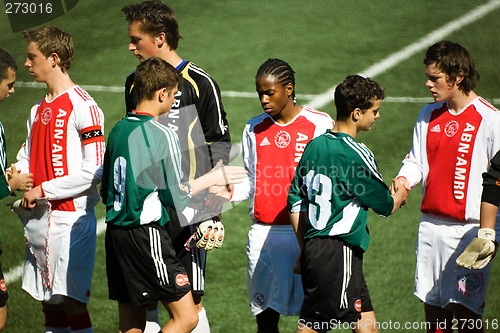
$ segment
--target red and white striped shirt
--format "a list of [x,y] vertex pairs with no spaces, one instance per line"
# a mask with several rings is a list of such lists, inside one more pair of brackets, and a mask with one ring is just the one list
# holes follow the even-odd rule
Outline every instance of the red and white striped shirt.
[[251,219],[256,222],[281,225],[290,224],[290,220],[286,205],[290,186],[295,173],[295,169],[302,155],[306,145],[309,141],[325,132],[333,127],[333,120],[327,113],[304,107],[301,111],[293,120],[286,124],[280,124],[274,121],[272,117],[264,113],[248,121],[245,127],[242,140],[242,144],[244,164],[248,172],[249,183],[236,184],[232,201],[239,201],[244,200],[252,196],[252,201],[249,208]]
[[28,138],[18,153],[16,167],[24,172],[34,173],[33,186],[41,185],[45,196],[50,200],[53,210],[74,211],[93,209],[99,199],[96,185],[100,182],[105,145],[103,133],[104,127],[104,115],[96,103],[89,94],[77,85],[48,102],[46,97],[31,109],[31,115],[28,121]]
[[475,222],[479,221],[479,215],[482,187],[482,173],[487,171],[491,159],[500,148],[500,112],[483,98],[478,97],[458,114],[453,114],[449,111],[447,102],[428,104],[420,112],[414,130],[412,149],[403,161],[403,165],[398,175],[406,178],[412,187],[422,180],[423,184],[423,198],[421,208],[422,212],[431,214],[463,222]]

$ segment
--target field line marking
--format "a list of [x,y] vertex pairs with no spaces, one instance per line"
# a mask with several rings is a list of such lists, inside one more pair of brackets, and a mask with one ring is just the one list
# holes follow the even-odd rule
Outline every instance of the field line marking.
[[[360,72],[359,75],[366,77],[374,77],[386,71],[419,52],[424,50],[432,44],[441,40],[446,36],[478,20],[492,11],[500,7],[500,0],[493,0],[477,7],[473,10],[461,17],[450,22],[442,27],[431,32],[426,36],[397,52],[392,54],[381,61]],[[336,85],[328,90],[311,101],[308,105],[317,109],[323,107],[332,101]]]
[[[18,265],[18,266],[11,268],[8,272],[4,274],[4,278],[7,283],[12,283],[16,282],[19,278],[21,278],[23,270],[23,264]],[[96,232],[97,236],[105,231],[105,218],[101,218],[97,220],[97,225]]]

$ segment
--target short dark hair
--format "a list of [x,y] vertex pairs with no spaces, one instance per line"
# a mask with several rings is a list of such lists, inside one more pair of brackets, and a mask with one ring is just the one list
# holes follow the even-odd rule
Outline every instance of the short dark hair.
[[294,87],[292,95],[295,101],[295,73],[291,66],[286,62],[280,59],[274,58],[269,58],[260,66],[257,72],[256,78],[263,76],[272,76],[276,78],[277,82],[284,86],[285,86],[290,82]]
[[4,80],[7,76],[7,70],[10,68],[15,71],[17,71],[17,65],[13,57],[6,51],[0,48],[0,81]]
[[158,57],[151,57],[137,66],[134,79],[134,90],[137,95],[138,101],[149,100],[153,99],[156,91],[166,88],[169,92],[176,86],[182,77],[181,73],[166,61]]
[[480,75],[475,66],[473,59],[467,50],[462,46],[460,44],[448,41],[442,41],[430,46],[423,61],[426,66],[433,64],[442,72],[447,75],[448,82],[454,83],[459,75],[463,75],[463,80],[458,85],[459,90],[466,94],[467,94],[475,88],[480,79]]
[[384,92],[378,83],[369,78],[365,78],[359,75],[348,75],[335,89],[334,96],[334,100],[337,112],[337,120],[347,119],[353,111],[357,108],[363,111],[365,111],[372,107],[372,99],[383,100],[385,96]]
[[74,47],[71,35],[59,28],[54,26],[41,26],[35,28],[23,31],[23,37],[28,43],[32,42],[37,44],[39,50],[46,58],[55,53],[59,56],[60,60],[59,66],[65,71],[68,71],[74,58]]
[[158,36],[161,32],[165,33],[167,42],[172,50],[176,50],[178,46],[179,41],[182,37],[179,32],[178,20],[173,10],[165,4],[157,0],[150,1],[145,1],[140,3],[130,4],[123,7],[121,12],[125,13],[125,18],[129,24],[136,22],[140,22],[142,25],[142,31],[153,37]]

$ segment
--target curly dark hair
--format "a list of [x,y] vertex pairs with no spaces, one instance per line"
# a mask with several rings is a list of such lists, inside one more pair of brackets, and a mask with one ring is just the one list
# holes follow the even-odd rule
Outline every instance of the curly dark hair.
[[383,100],[385,96],[384,92],[378,83],[369,78],[365,78],[359,75],[348,75],[336,88],[334,94],[334,100],[337,112],[337,120],[347,119],[353,111],[357,108],[363,111],[365,111],[372,107],[372,99],[376,99]]

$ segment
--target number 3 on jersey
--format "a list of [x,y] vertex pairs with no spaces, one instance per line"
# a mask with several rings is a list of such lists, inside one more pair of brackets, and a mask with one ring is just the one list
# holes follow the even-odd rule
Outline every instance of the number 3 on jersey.
[[308,215],[310,223],[315,229],[320,230],[324,229],[328,222],[331,212],[331,205],[332,183],[331,179],[322,174],[314,174],[314,170],[310,170],[304,178],[304,181],[307,186],[308,191],[307,192],[308,198],[310,203],[308,209]]
[[114,207],[113,207],[115,211],[120,211],[122,206],[123,201],[125,196],[126,178],[126,171],[127,163],[124,157],[119,157],[115,160],[114,167],[114,187],[115,191],[114,200]]

